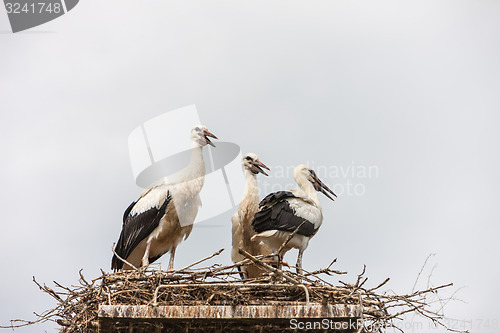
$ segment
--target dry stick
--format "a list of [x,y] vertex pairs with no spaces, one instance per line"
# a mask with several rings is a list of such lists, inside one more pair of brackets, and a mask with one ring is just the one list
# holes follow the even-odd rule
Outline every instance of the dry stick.
[[[292,271],[288,271],[287,274],[289,274],[293,277],[297,277],[299,282],[303,284],[305,282],[309,283],[311,287],[318,283],[319,281],[324,283],[326,285],[324,286],[334,287],[332,284],[326,281],[318,276],[314,276],[316,280],[313,280],[307,277],[305,277],[302,275],[300,275]],[[305,271],[308,273],[310,272]]]
[[453,292],[451,296],[446,299],[446,301],[438,310],[438,312],[442,310],[443,310],[444,306],[445,306],[452,300],[460,301],[464,302],[463,300],[455,298],[454,296],[461,290],[465,288],[466,287],[461,287],[459,288]]
[[366,270],[366,265],[363,265],[363,271],[358,275],[357,280],[355,284],[355,286],[358,286],[360,281]]
[[[350,294],[345,297],[348,298],[353,295],[354,295],[355,292],[361,289],[361,288],[368,279],[369,278],[365,278],[359,286],[357,282],[354,288],[350,293]],[[359,294],[361,298],[361,293],[359,293]]]
[[415,290],[416,286],[421,275],[430,257],[435,255],[435,253],[430,253],[432,254],[429,254],[424,262],[424,263],[419,272],[412,288],[412,293]]
[[[214,269],[210,272],[214,274],[219,272],[222,271],[230,269],[235,268],[238,266],[241,266],[244,262],[246,265],[246,262],[251,262],[251,260],[247,259],[245,259],[241,261],[233,264],[232,265],[224,266],[217,268]],[[260,261],[260,259],[273,256],[273,254],[269,254],[271,255],[262,255],[254,256],[254,258]],[[201,272],[205,274],[206,274],[206,269],[205,267],[205,272]],[[240,273],[238,272],[237,272],[238,274]]]
[[331,276],[331,273],[339,275],[343,275],[348,273],[344,271],[334,270],[332,270],[328,268],[324,268],[326,269],[315,270],[317,271],[309,272],[305,273],[304,276],[315,275],[324,273],[322,274],[325,274]]
[[371,292],[377,289],[378,289],[387,283],[390,279],[391,278],[388,278],[381,283],[375,287],[370,289],[366,290],[367,292]]
[[363,265],[363,269],[362,271],[357,277],[356,283],[354,285],[350,285],[344,282],[339,280],[339,282],[345,285],[346,287],[351,288],[352,288],[352,291],[346,296],[344,297],[349,297],[353,295],[356,291],[360,289],[368,279],[369,278],[365,278],[362,282],[363,283],[359,284],[366,270],[366,265]]
[[287,275],[282,271],[269,265],[268,265],[257,259],[253,256],[244,250],[240,248],[239,247],[238,252],[247,258],[251,260],[257,265],[280,276],[281,276],[287,280],[295,284],[299,284],[301,283],[292,278]]
[[79,272],[80,278],[87,286],[91,286],[89,284],[85,279],[82,273],[83,269],[80,269]]
[[425,305],[420,305],[418,306],[413,306],[406,310],[398,312],[398,313],[389,316],[385,319],[391,320],[390,319],[396,318],[403,314],[410,312],[417,311],[418,308],[423,308],[424,306]]
[[62,303],[63,301],[59,295],[54,291],[50,288],[45,285],[42,287],[36,280],[34,276],[33,277],[33,282],[43,291],[50,295],[58,301]]
[[[261,260],[274,257],[277,254],[273,253],[272,253],[265,255],[266,254],[254,255],[254,256],[256,259]],[[234,267],[246,265],[252,263],[252,261],[248,259],[244,259],[240,261],[233,264]],[[231,266],[226,266],[229,267]],[[288,264],[287,265],[288,267]]]
[[275,254],[279,255],[284,248],[288,243],[295,235],[299,230],[307,221],[305,219],[288,237],[284,243],[281,246]]
[[114,249],[115,245],[115,243],[113,243],[112,247],[112,251],[116,257],[122,261],[123,262],[127,264],[131,267],[136,271],[140,270],[139,269],[130,263],[126,260],[122,258],[116,253]]
[[[72,291],[71,289],[64,286],[63,286],[56,281],[53,281],[54,284],[58,287],[62,289],[67,290],[70,294]],[[64,295],[69,295],[66,293],[64,293]],[[58,293],[61,294],[63,293]]]
[[432,268],[430,273],[429,274],[427,281],[427,288],[429,288],[431,284],[430,280],[433,274],[434,270],[437,266],[437,264],[435,264]]
[[171,273],[175,273],[183,271],[200,263],[210,259],[218,255],[224,251],[224,249],[220,249],[220,250],[216,252],[209,256],[199,260],[181,269],[170,272]]
[[[36,322],[52,320],[58,317],[62,318],[60,323],[71,323],[70,327],[65,328],[65,332],[75,332],[83,330],[91,326],[97,317],[97,305],[102,304],[145,304],[150,301],[150,290],[156,286],[174,281],[188,284],[193,282],[198,283],[204,276],[215,280],[212,284],[214,288],[208,291],[201,291],[196,289],[180,290],[174,303],[186,303],[222,297],[234,297],[245,302],[249,300],[259,300],[263,302],[268,300],[287,301],[293,300],[295,293],[288,295],[261,291],[257,294],[253,292],[244,292],[243,288],[235,288],[236,295],[231,294],[231,290],[224,290],[232,287],[231,278],[235,265],[222,267],[218,265],[213,265],[193,272],[188,271],[170,275],[157,271],[147,271],[147,275],[128,271],[106,274],[86,284],[84,279],[79,280],[80,286],[53,290],[48,287],[37,284],[42,291],[57,299],[59,304],[52,310],[40,314]],[[322,295],[331,294],[336,298],[344,298],[347,304],[358,304],[380,310],[386,316],[381,316],[375,311],[364,311],[364,321],[378,322],[382,324],[389,324],[394,317],[387,312],[388,308],[396,307],[400,309],[396,316],[409,312],[414,312],[420,314],[426,318],[442,325],[443,317],[427,308],[430,303],[427,297],[433,295],[438,289],[453,285],[450,284],[415,292],[408,295],[379,295],[373,291],[387,283],[387,279],[376,287],[366,290],[363,286],[366,280],[361,273],[354,285],[348,285],[348,288],[329,286],[318,281],[319,277],[312,274],[312,279],[305,278],[306,286],[313,296],[313,301],[320,299]],[[242,253],[248,262],[252,262],[282,277],[294,283],[296,274],[276,269],[262,262],[258,256]],[[251,283],[260,283],[264,287],[269,280],[255,280]],[[12,324],[8,327],[25,326],[30,324]],[[351,296],[353,289],[358,292]],[[100,279],[102,283],[93,283]]]
[[[33,321],[18,319],[10,320],[11,324],[8,326],[0,326],[0,328],[10,328],[12,329],[36,324],[45,322],[51,320],[53,321],[52,317],[59,316],[59,313],[57,313],[58,307],[55,308],[50,310],[48,310],[41,314],[40,315],[35,312],[33,312],[36,317],[38,317],[39,318]],[[19,324],[13,324],[15,323],[21,323]]]
[[[438,315],[439,313],[443,308],[447,302],[444,301],[446,300],[441,299],[441,298],[437,292],[435,292],[436,296],[438,300],[441,305],[440,309],[437,310]],[[430,281],[435,268],[437,267],[437,264],[435,264],[432,268],[427,280],[427,288],[431,287],[431,281]],[[444,311],[442,311],[442,315],[444,316]]]
[[449,283],[447,284],[438,286],[438,287],[429,288],[429,289],[422,291],[418,291],[413,293],[409,295],[404,295],[401,297],[406,297],[404,296],[410,297],[414,297],[423,294],[425,294],[436,291],[436,290],[448,287],[453,286],[453,283]]
[[333,259],[331,263],[328,265],[326,269],[329,270],[332,265],[337,261],[337,258],[336,258],[334,259]]

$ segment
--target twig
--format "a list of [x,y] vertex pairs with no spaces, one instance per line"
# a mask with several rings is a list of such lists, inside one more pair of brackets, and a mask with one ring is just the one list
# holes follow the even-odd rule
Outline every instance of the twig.
[[115,243],[113,243],[112,247],[112,251],[117,258],[131,267],[136,271],[140,270],[139,269],[130,263],[126,260],[121,257],[115,252],[114,247],[115,247]]
[[295,229],[288,237],[283,243],[275,254],[280,255],[281,252],[288,243],[295,235],[299,230],[307,221],[305,219],[299,226],[295,228]]
[[[299,276],[292,271],[286,271],[270,266],[261,260],[268,257],[263,255],[254,256],[240,249],[245,259],[232,265],[215,264],[205,267],[193,267],[221,253],[219,251],[179,270],[168,272],[160,270],[155,264],[139,269],[107,273],[101,270],[101,276],[87,281],[80,270],[77,286],[65,287],[54,281],[56,287],[52,289],[33,280],[40,289],[55,299],[57,304],[53,309],[37,314],[35,320],[13,320],[9,326],[1,326],[1,328],[12,328],[32,325],[47,321],[57,321],[64,333],[96,333],[97,327],[99,306],[126,304],[152,306],[155,298],[154,291],[160,286],[168,286],[165,290],[156,293],[156,303],[162,305],[201,305],[208,306],[216,304],[247,305],[264,305],[273,302],[280,304],[293,304],[305,298],[301,290],[304,288],[306,304],[339,304],[356,305],[362,308],[362,320],[368,325],[374,324],[374,327],[397,327],[393,321],[408,314],[417,314],[445,328],[444,316],[440,313],[442,309],[455,295],[442,299],[438,293],[442,289],[453,285],[450,283],[403,295],[388,291],[382,293],[376,292],[388,282],[389,278],[371,289],[364,287],[368,278],[364,276],[366,269],[366,265],[353,283],[331,281],[321,274],[329,275],[336,271],[331,270],[334,260],[325,269],[321,269]],[[236,266],[254,264],[272,273],[262,278],[239,280]],[[437,312],[433,306],[439,306]],[[283,287],[285,284],[293,288]]]
[[387,283],[390,279],[391,278],[386,278],[386,280],[385,280],[381,283],[375,287],[367,290],[367,292],[371,292],[377,289],[378,289]]
[[170,273],[176,272],[180,272],[188,269],[196,265],[212,258],[216,256],[221,254],[224,250],[225,249],[220,249],[220,250],[216,252],[209,256],[199,260],[185,267],[178,270],[173,271]]
[[412,288],[412,293],[415,290],[416,286],[421,275],[426,265],[429,258],[435,255],[435,253],[430,253],[432,254],[429,254],[424,262],[424,263],[419,272]]
[[290,277],[283,272],[283,271],[266,264],[256,258],[244,250],[240,248],[239,247],[238,252],[241,254],[252,261],[257,265],[280,276],[291,282],[295,284],[300,284],[300,282]]

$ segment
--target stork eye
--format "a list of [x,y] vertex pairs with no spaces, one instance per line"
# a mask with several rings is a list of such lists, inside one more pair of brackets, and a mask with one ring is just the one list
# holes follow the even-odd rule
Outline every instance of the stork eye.
[[198,132],[202,131],[201,130],[199,127],[195,127],[195,129],[194,130]]
[[249,161],[250,161],[253,159],[249,156],[248,155],[245,159]]

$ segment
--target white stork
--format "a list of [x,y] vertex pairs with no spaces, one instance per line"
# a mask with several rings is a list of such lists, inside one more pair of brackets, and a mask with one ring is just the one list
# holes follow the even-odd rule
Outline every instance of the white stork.
[[[243,156],[242,161],[242,168],[245,176],[246,182],[241,201],[237,210],[231,219],[232,223],[232,251],[231,256],[234,263],[244,260],[246,258],[237,252],[239,247],[253,255],[266,254],[270,254],[271,250],[259,241],[252,241],[251,238],[255,233],[252,228],[251,223],[255,214],[258,210],[259,199],[258,195],[257,174],[261,173],[267,176],[268,175],[262,168],[270,170],[266,165],[261,162],[256,154],[248,153]],[[262,275],[263,271],[254,265],[246,267],[242,275],[246,275],[247,278],[255,278]]]
[[322,223],[323,217],[321,205],[318,195],[316,191],[320,191],[333,201],[334,200],[328,193],[330,193],[337,197],[317,176],[313,170],[304,164],[300,164],[294,170],[294,178],[300,188],[295,188],[289,191],[281,191],[272,193],[266,196],[259,204],[260,210],[256,213],[252,222],[252,226],[257,234],[252,237],[252,240],[259,240],[266,244],[275,252],[279,250],[282,245],[288,238],[290,234],[304,222],[304,223],[297,232],[278,255],[280,263],[285,253],[292,248],[296,248],[299,250],[297,262],[297,273],[302,274],[302,256],[311,238],[316,234]]
[[189,236],[194,220],[201,205],[199,194],[204,184],[205,168],[202,151],[203,147],[208,144],[215,147],[209,138],[217,138],[202,125],[198,125],[191,130],[191,144],[190,161],[187,167],[170,176],[160,179],[142,193],[139,198],[130,205],[124,213],[122,230],[114,254],[111,267],[115,270],[132,268],[117,257],[116,254],[128,262],[136,267],[146,266],[158,259],[164,254],[170,251],[170,258],[168,270],[172,270],[176,247],[181,241]]

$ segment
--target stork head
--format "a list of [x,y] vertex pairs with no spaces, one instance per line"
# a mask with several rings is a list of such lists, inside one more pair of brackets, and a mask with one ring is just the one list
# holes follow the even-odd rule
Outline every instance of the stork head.
[[207,145],[208,144],[214,147],[216,146],[210,141],[210,138],[213,138],[218,139],[215,135],[210,132],[204,125],[198,125],[192,129],[191,134],[191,140],[192,140],[202,147]]
[[326,196],[333,201],[335,200],[329,195],[329,193],[336,197],[338,196],[322,182],[316,174],[314,170],[306,165],[302,164],[296,167],[294,171],[294,177],[298,184],[300,179],[304,179],[310,182],[313,186],[315,190],[322,193]]
[[257,155],[252,153],[248,153],[243,156],[242,161],[242,165],[244,170],[248,170],[255,175],[259,173],[261,173],[267,176],[269,175],[261,168],[266,168],[264,169],[270,170],[268,167],[259,160]]

